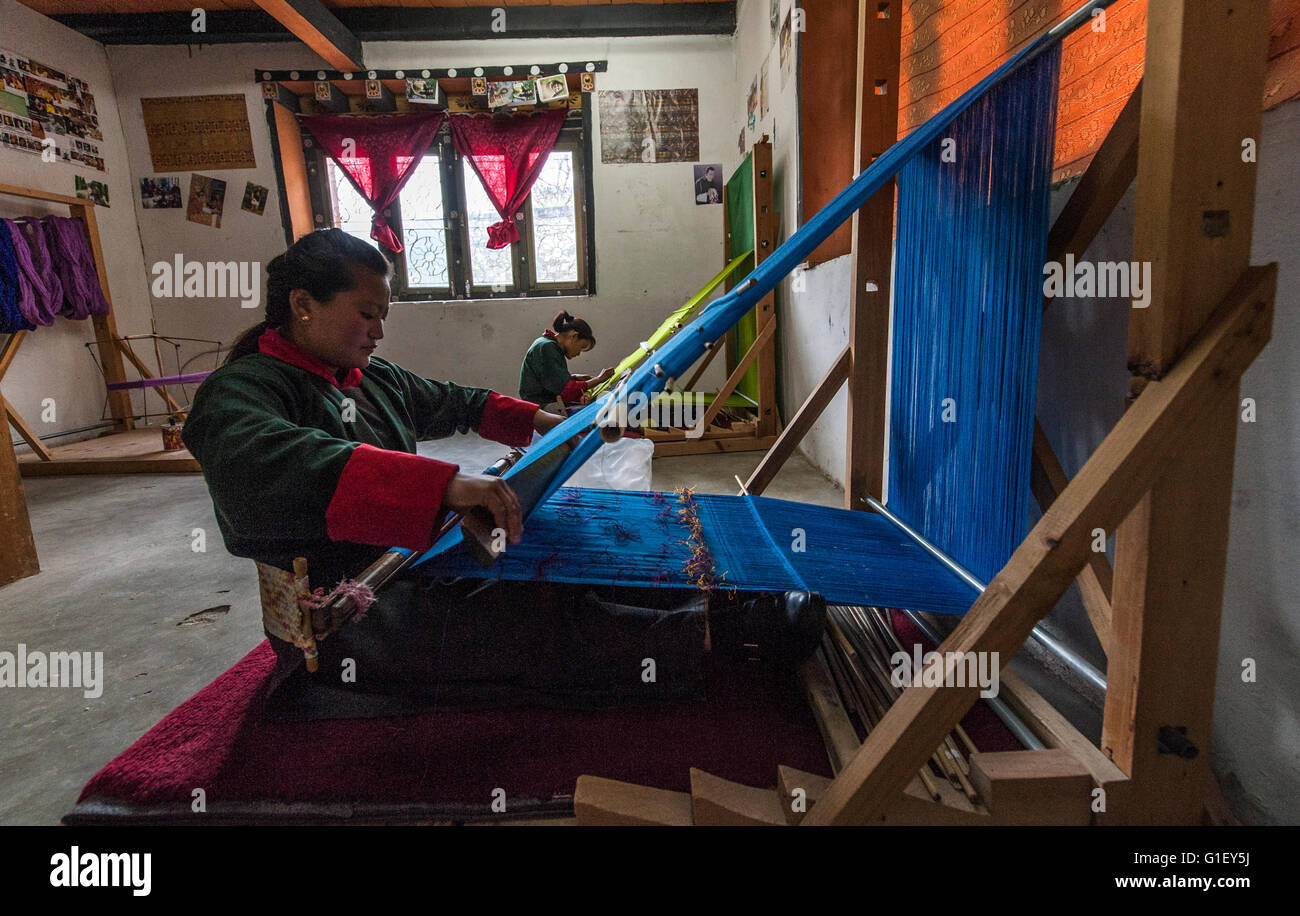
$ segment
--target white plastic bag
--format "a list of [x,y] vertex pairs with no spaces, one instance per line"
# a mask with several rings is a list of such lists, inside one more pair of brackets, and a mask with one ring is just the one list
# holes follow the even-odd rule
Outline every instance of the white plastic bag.
[[567,486],[595,489],[651,491],[653,442],[643,438],[623,438],[612,444],[604,444],[566,482]]

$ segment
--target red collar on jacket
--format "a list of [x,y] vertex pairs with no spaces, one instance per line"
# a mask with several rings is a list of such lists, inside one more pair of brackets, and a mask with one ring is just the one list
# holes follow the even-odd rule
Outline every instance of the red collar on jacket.
[[272,328],[265,331],[258,339],[259,352],[269,355],[327,380],[336,388],[350,388],[359,386],[362,379],[362,371],[356,367],[348,370],[344,380],[340,383],[335,374],[327,365],[304,351],[291,341],[279,334],[276,329]]
[[557,334],[551,329],[544,329],[543,336],[548,338],[552,340],[557,340]]

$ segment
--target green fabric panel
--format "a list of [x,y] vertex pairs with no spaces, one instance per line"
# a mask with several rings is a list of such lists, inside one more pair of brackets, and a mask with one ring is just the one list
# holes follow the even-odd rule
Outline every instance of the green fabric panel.
[[730,256],[735,257],[748,250],[752,250],[754,246],[753,180],[752,155],[747,155],[725,186],[729,222],[731,229]]
[[[753,178],[752,153],[745,158],[725,187],[729,224],[731,231],[731,251],[732,257],[754,246]],[[740,358],[753,343],[756,337],[756,315],[751,310],[735,324],[736,358]],[[736,390],[754,399],[758,397],[758,372],[755,364],[748,371],[737,386]],[[752,264],[736,274],[735,281],[739,281],[752,270]],[[732,362],[728,367],[729,372],[735,366]]]

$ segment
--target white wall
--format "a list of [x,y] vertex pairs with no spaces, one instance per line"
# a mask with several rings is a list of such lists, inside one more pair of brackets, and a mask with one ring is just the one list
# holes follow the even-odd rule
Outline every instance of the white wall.
[[[723,254],[721,208],[694,205],[692,164],[601,164],[596,137],[593,169],[597,262],[597,296],[582,298],[394,303],[380,354],[422,374],[517,393],[519,364],[527,347],[562,307],[591,322],[600,343],[594,352],[571,363],[574,371],[594,371],[617,362],[718,270]],[[220,231],[184,221],[184,211],[142,211],[139,216],[146,263],[171,259],[178,251],[191,260],[252,260],[264,263],[284,249],[278,202],[273,196],[262,217],[238,210],[246,180],[275,187],[270,144],[258,87],[252,82],[255,69],[313,68],[320,65],[308,51],[290,44],[193,48],[122,46],[108,50],[122,106],[133,173],[152,175],[138,101],[143,96],[243,92],[248,98],[257,169],[206,172],[228,181],[226,211]],[[679,37],[534,41],[367,43],[366,64],[388,70],[425,65],[456,67],[606,59],[610,70],[597,76],[597,89],[699,88],[701,161],[723,161],[727,151],[732,89],[730,37]],[[234,300],[154,300],[159,328],[227,342],[260,317],[260,311],[241,310]]]
[[[132,177],[106,53],[101,45],[12,0],[0,0],[0,39],[10,49],[87,81],[95,99],[103,140],[99,144],[108,171],[102,172],[72,162],[45,162],[37,155],[0,148],[0,182],[73,196],[75,174],[108,184],[111,207],[95,209],[117,324],[122,335],[151,331],[151,316],[134,210]],[[106,392],[102,374],[96,369],[83,343],[94,339],[92,322],[59,318],[52,327],[40,328],[28,335],[2,384],[3,395],[41,436],[97,423],[104,414]],[[68,214],[67,207],[0,195],[0,216]],[[42,400],[55,399],[55,422],[43,422]],[[76,440],[76,436],[52,440],[51,446]],[[5,434],[18,437],[6,424]]]
[[[791,73],[782,89],[779,52],[771,33],[769,21],[769,0],[739,0],[737,17],[733,138],[747,121],[747,89],[767,58],[770,112],[746,138],[750,144],[766,133],[773,139],[774,193],[781,216],[780,242],[790,238],[809,214],[802,214],[799,176],[800,144],[809,140],[799,135],[799,55],[803,53],[800,32],[793,33]],[[777,293],[778,391],[783,420],[787,422],[807,398],[848,341],[850,259],[846,256],[813,267],[803,274],[804,289],[795,291],[791,277],[782,281]],[[838,393],[803,439],[798,449],[829,477],[843,484],[846,452],[847,394]],[[780,23],[794,0],[780,0]],[[727,165],[728,174],[739,162],[739,154],[734,149]]]
[[[1300,825],[1300,679],[1296,675],[1296,661],[1300,656],[1300,617],[1296,612],[1296,573],[1300,568],[1300,368],[1295,356],[1300,350],[1300,251],[1295,216],[1300,209],[1294,162],[1300,154],[1300,102],[1293,101],[1263,115],[1252,256],[1254,265],[1276,261],[1279,267],[1272,341],[1243,376],[1241,394],[1257,401],[1258,421],[1239,426],[1216,699],[1214,749],[1229,797],[1261,810],[1264,822]],[[1258,662],[1258,681],[1252,685],[1242,681],[1242,661],[1249,656]]]
[[[110,46],[107,50],[124,131],[133,186],[131,195],[120,203],[134,212],[139,227],[137,243],[143,250],[142,267],[131,279],[146,284],[159,334],[220,340],[228,347],[240,331],[262,319],[265,285],[264,264],[285,248],[273,158],[260,87],[253,82],[255,67],[290,68],[321,66],[319,58],[304,46],[286,43],[258,45],[172,46]],[[257,167],[250,169],[200,169],[197,173],[227,181],[225,204],[220,229],[186,221],[186,208],[142,210],[137,186],[142,177],[171,176],[179,179],[183,201],[188,199],[191,172],[155,172],[151,161],[140,99],[151,97],[229,94],[244,94]],[[250,261],[258,264],[263,298],[254,309],[244,309],[236,299],[162,298],[152,296],[150,267],[161,260],[170,264],[178,253],[187,261]],[[271,188],[267,204],[260,217],[239,208],[247,181]],[[213,368],[213,357],[194,359],[187,371]],[[208,348],[195,344],[184,351],[187,360]]]

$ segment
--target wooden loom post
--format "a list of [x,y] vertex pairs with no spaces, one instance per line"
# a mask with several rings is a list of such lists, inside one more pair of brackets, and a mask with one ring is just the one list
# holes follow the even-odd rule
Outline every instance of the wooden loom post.
[[[775,292],[771,291],[755,307],[755,340],[751,347],[758,349],[757,359],[758,397],[757,436],[775,436],[779,428],[779,416],[776,405],[775,364]],[[765,136],[752,148],[752,172],[754,239],[754,263],[756,268],[774,252],[777,245],[778,220],[774,209],[772,145]]]
[[40,569],[15,452],[6,429],[0,447],[0,586],[38,573]]
[[[75,198],[66,200],[73,217],[79,219],[85,225],[95,264],[99,282],[104,296],[109,305],[108,314],[91,316],[106,383],[119,383],[127,381],[121,355],[113,341],[118,338],[109,286],[93,203]],[[126,391],[109,389],[108,394],[110,412],[119,431],[131,430],[135,428],[130,397]]]
[[[845,505],[851,509],[864,509],[861,497],[868,494],[883,500],[884,475],[888,337],[892,269],[895,184],[892,180],[878,191],[852,218],[852,254],[849,339],[850,361],[848,392]],[[901,30],[899,3],[876,3],[859,0],[856,110],[855,175],[897,141]]]
[[[1162,474],[1118,528],[1113,607],[1113,629],[1101,747],[1131,779],[1134,804],[1123,813],[1128,823],[1197,824],[1201,819],[1210,740],[1227,545],[1240,379],[1236,375],[1185,417],[1196,444],[1172,455]],[[1135,373],[1133,393],[1138,395],[1167,374],[1249,261],[1257,166],[1243,160],[1243,143],[1259,136],[1269,22],[1268,4],[1211,0],[1164,0],[1149,6],[1138,172],[1134,261],[1151,265],[1150,304],[1131,313],[1128,362]],[[1168,751],[1170,731],[1177,728],[1198,752],[1192,760]]]

